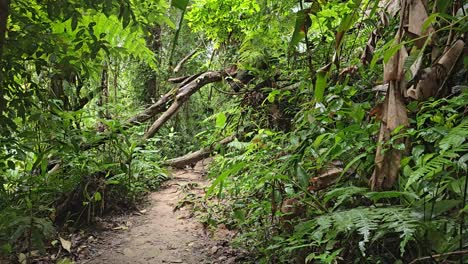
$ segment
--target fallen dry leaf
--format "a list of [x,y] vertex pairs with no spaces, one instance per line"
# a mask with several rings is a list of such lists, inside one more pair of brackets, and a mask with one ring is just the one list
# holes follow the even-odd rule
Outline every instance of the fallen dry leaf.
[[120,225],[118,226],[113,228],[113,230],[128,230],[128,227],[124,225]]
[[59,237],[59,239],[63,248],[64,249],[70,253],[71,253],[71,245],[72,245],[71,241],[69,241],[65,239],[64,239],[61,237]]

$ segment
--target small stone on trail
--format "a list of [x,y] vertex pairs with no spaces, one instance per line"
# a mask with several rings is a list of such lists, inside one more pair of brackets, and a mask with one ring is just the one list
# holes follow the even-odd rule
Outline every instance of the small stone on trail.
[[210,251],[212,253],[210,254],[214,254],[218,251],[218,247],[217,246],[213,246]]

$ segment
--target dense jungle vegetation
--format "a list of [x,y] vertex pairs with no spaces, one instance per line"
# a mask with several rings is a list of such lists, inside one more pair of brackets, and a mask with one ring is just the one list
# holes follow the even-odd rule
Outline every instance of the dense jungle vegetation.
[[254,0],[0,0],[0,257],[6,263],[33,263],[33,254],[44,254],[60,246],[58,234],[71,232],[93,222],[96,217],[132,210],[152,191],[171,176],[167,168],[190,166],[197,160],[211,155],[214,159],[207,174],[212,183],[204,198],[193,202],[198,218],[208,227],[222,224],[238,233],[232,244],[251,252],[254,263],[468,263],[467,187],[468,115],[468,5],[461,0],[300,0],[296,1]]

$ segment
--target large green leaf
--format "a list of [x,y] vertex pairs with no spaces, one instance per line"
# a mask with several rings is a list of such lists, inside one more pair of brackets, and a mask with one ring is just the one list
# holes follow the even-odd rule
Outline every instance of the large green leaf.
[[213,182],[209,189],[208,188],[207,194],[208,196],[212,194],[215,189],[215,188],[219,186],[219,192],[218,194],[222,192],[223,184],[225,180],[226,180],[228,176],[236,174],[245,167],[246,163],[244,162],[240,162],[235,164],[228,169],[224,170]]
[[223,128],[225,126],[227,119],[227,118],[224,112],[222,112],[216,115],[216,127],[219,128]]
[[331,63],[318,70],[317,73],[316,77],[317,77],[316,81],[314,94],[316,102],[319,103],[323,101],[324,93],[326,86],[327,86],[327,82],[329,70],[331,66]]
[[171,2],[171,6],[175,7],[183,11],[185,11],[188,4],[189,0],[172,0]]
[[309,176],[305,169],[300,165],[299,166],[298,164],[296,169],[298,182],[301,187],[305,189],[308,187],[309,183]]
[[290,49],[292,49],[298,45],[301,40],[305,38],[305,33],[303,30],[303,28],[306,18],[307,15],[304,10],[301,10],[296,13],[296,20],[295,27],[289,46],[290,44]]

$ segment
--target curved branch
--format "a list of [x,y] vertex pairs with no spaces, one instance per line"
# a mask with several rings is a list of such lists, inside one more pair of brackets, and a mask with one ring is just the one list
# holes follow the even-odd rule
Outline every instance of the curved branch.
[[144,138],[145,139],[151,138],[158,131],[178,110],[190,97],[194,93],[207,84],[220,81],[226,76],[226,71],[217,71],[215,72],[206,72],[200,75],[196,78],[189,82],[185,85],[179,88],[178,92],[173,103],[152,125],[149,130],[145,133]]

